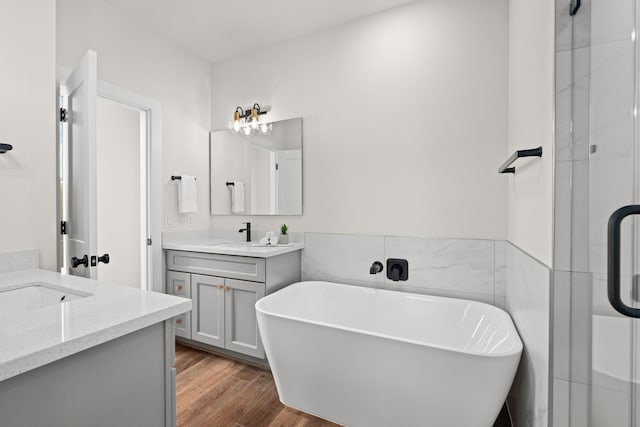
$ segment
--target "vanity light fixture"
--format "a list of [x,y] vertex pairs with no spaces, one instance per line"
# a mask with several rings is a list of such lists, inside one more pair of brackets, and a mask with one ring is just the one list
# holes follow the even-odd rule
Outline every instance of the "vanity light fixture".
[[229,128],[232,132],[237,134],[240,133],[244,134],[245,136],[249,136],[254,133],[265,135],[271,132],[273,127],[272,123],[260,122],[260,115],[264,115],[268,112],[262,109],[258,103],[256,103],[250,108],[244,109],[238,105],[233,115],[233,121],[230,123]]

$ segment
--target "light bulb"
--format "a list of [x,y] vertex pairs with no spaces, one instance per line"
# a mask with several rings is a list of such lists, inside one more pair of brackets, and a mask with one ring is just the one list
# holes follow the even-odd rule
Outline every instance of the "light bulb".
[[259,110],[255,108],[254,107],[251,111],[250,125],[254,130],[258,128],[258,120]]
[[246,126],[246,124],[242,129],[243,132],[245,136],[249,136],[252,132],[252,130],[250,126]]
[[264,135],[265,135],[271,132],[272,128],[272,124],[270,123],[261,123],[259,127],[259,131]]
[[241,131],[242,125],[242,121],[240,113],[237,108],[233,116],[233,120],[230,124],[229,126],[230,130],[234,133],[238,133]]

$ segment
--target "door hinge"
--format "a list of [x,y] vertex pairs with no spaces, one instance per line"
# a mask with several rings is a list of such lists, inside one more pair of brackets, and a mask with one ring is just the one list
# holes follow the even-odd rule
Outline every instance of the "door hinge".
[[67,122],[68,116],[68,112],[66,108],[60,108],[59,114],[59,118],[60,122]]
[[152,240],[151,238],[147,238],[147,246],[151,246],[152,244]]
[[570,16],[575,16],[580,8],[581,6],[581,0],[570,0],[569,13]]
[[60,226],[60,234],[62,235],[66,235],[67,233],[67,222],[65,221],[61,221]]

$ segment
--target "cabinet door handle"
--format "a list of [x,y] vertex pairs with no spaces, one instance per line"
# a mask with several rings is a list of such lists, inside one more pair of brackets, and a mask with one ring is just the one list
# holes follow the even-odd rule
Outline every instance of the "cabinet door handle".
[[176,289],[176,292],[182,291],[183,288],[182,285],[177,285],[175,289]]
[[225,291],[227,291],[231,288],[225,285],[224,288]]
[[218,290],[219,289],[223,289],[223,285],[217,285]]

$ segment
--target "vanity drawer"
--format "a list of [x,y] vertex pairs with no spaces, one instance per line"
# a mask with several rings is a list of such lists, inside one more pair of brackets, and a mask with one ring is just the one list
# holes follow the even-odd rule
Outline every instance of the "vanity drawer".
[[191,312],[187,312],[177,316],[174,318],[175,334],[177,336],[189,339],[191,339]]
[[265,259],[238,256],[234,256],[170,250],[167,253],[167,269],[185,272],[215,276],[257,282],[265,282]]
[[191,287],[190,274],[181,272],[167,271],[167,289],[166,293],[177,296],[187,298],[191,298]]

